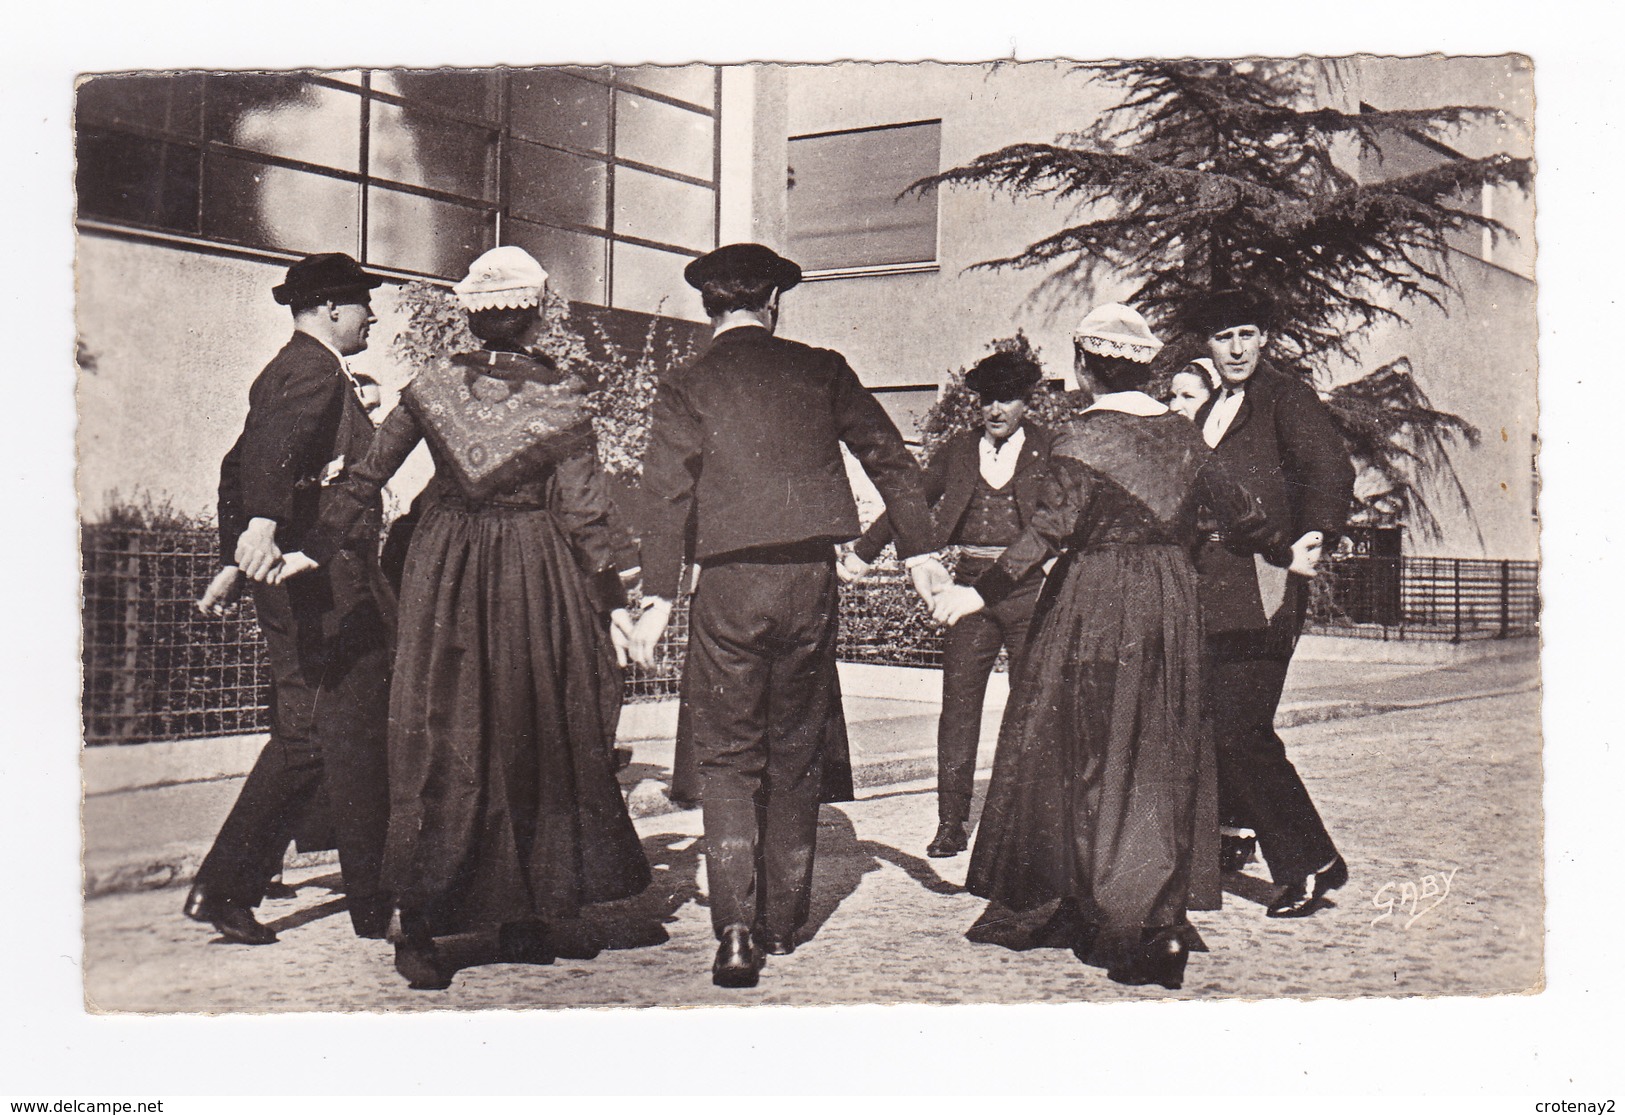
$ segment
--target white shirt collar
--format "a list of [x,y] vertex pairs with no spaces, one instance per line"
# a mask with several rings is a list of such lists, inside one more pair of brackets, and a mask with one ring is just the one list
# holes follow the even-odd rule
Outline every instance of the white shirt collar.
[[1025,426],[1018,426],[1015,432],[1008,437],[1002,445],[995,446],[990,436],[984,431],[980,444],[984,451],[1001,457],[1007,453],[1017,456],[1025,442]]
[[1105,393],[1097,397],[1084,412],[1107,410],[1145,417],[1159,416],[1170,412],[1167,406],[1143,392],[1136,390]]
[[1216,447],[1225,435],[1237,416],[1244,397],[1245,383],[1228,390],[1222,388],[1217,398],[1213,401],[1202,429],[1203,438],[1210,447]]
[[1025,427],[1018,426],[1017,430],[1001,445],[995,446],[992,440],[985,432],[978,442],[980,475],[994,489],[1002,489],[1013,476],[1020,454],[1025,442]]

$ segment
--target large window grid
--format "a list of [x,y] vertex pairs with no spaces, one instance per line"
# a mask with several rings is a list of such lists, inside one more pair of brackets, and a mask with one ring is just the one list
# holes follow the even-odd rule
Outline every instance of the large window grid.
[[[675,275],[686,261],[715,246],[718,212],[720,78],[712,66],[673,68],[558,68],[445,71],[360,71],[284,74],[189,74],[92,77],[79,86],[79,226],[284,260],[312,251],[346,249],[374,269],[402,276],[459,277],[470,258],[497,243],[521,243],[557,272],[562,291],[577,300],[642,309],[654,270]],[[615,281],[618,266],[640,272]]]
[[791,253],[803,266],[804,279],[811,280],[913,273],[938,270],[938,200],[935,188],[914,192],[912,185],[940,170],[941,120],[925,120],[791,136],[788,143],[790,164],[787,185],[788,240]]

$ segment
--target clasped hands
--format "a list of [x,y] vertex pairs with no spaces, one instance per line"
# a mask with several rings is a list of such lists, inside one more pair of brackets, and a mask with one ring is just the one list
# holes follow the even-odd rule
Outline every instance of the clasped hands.
[[[983,609],[986,601],[974,587],[955,584],[951,575],[936,556],[926,556],[907,563],[912,583],[931,613],[933,621],[943,626],[951,626],[963,617]],[[837,577],[844,583],[851,583],[868,574],[873,566],[849,550],[842,555],[836,566]]]
[[933,621],[942,626],[951,626],[966,616],[982,610],[985,606],[984,598],[973,586],[957,584],[938,558],[931,556],[915,562],[909,566],[910,577],[923,602],[930,608]]
[[634,624],[627,609],[620,609],[612,615],[611,641],[616,646],[618,659],[624,666],[627,656],[639,666],[649,668],[655,664],[657,647],[669,621],[673,601],[657,596],[646,596],[644,600],[643,608]]
[[284,553],[275,541],[276,521],[268,518],[254,518],[239,537],[235,554],[238,569],[253,580],[275,585],[319,565],[316,561],[299,551]]
[[276,521],[265,518],[254,518],[239,537],[234,556],[235,564],[223,565],[194,605],[201,614],[218,618],[226,615],[235,604],[241,593],[243,576],[267,584],[279,584],[291,577],[318,566],[317,562],[301,552],[282,553],[275,540]]

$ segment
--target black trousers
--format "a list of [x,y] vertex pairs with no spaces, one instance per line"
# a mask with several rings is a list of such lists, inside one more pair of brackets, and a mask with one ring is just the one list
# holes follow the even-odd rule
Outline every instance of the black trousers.
[[1269,630],[1214,633],[1207,637],[1204,658],[1204,711],[1213,732],[1217,755],[1220,822],[1252,828],[1275,883],[1297,882],[1332,861],[1338,853],[1274,726],[1294,643],[1303,623],[1302,597],[1306,597],[1307,585],[1292,577],[1287,598]]
[[956,622],[944,635],[942,666],[942,704],[938,729],[938,809],[940,822],[966,823],[969,818],[986,687],[1001,647],[1009,649],[1009,678],[1015,678],[1027,643],[1028,628],[1045,578],[1038,572],[1022,581],[1007,597]]
[[388,811],[387,732],[390,642],[381,605],[368,593],[335,592],[335,582],[347,590],[364,582],[366,575],[344,565],[356,559],[341,553],[331,569],[309,572],[283,586],[252,585],[259,626],[266,637],[272,674],[271,737],[257,759],[197,875],[196,884],[216,896],[250,906],[258,905],[303,814],[325,786],[352,915],[383,901],[379,881]]
[[836,692],[837,587],[831,546],[788,548],[705,565],[692,601],[684,696],[688,704],[698,765],[712,921],[717,933],[739,924],[777,936],[791,936],[808,918],[822,767],[822,742]]

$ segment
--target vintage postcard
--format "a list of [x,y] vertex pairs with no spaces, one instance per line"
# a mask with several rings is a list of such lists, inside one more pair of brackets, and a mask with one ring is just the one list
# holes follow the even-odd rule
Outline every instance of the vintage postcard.
[[[209,1013],[1489,995],[1542,989],[1544,924],[1532,62],[1508,56],[686,65],[86,73],[75,88],[77,343],[83,619],[85,1005],[91,1012]],[[1199,450],[1256,505],[1253,534],[1197,476]]]

